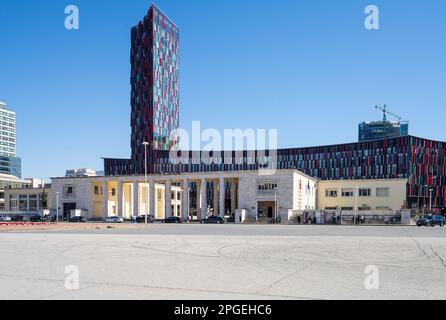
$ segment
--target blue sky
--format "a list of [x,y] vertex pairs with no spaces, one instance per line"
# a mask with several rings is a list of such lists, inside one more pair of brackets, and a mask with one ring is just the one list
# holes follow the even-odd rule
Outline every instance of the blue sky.
[[[340,143],[357,141],[357,123],[382,117],[373,107],[377,104],[388,104],[390,109],[410,121],[411,134],[446,141],[446,133],[442,130],[446,112],[445,94],[446,58],[446,2],[441,0],[414,1],[308,0],[161,0],[156,3],[181,28],[181,106],[180,125],[188,130],[193,120],[200,120],[203,128],[251,128],[278,129],[280,147],[294,147]],[[130,157],[130,96],[129,73],[130,30],[145,14],[152,2],[139,0],[78,0],[64,1],[0,0],[0,99],[18,113],[18,154],[23,160],[23,175],[27,177],[43,177],[60,176],[69,168],[85,167],[103,169],[101,157]],[[380,7],[380,31],[369,31],[364,28],[364,9],[369,3]],[[64,27],[65,5],[76,4],[80,10],[80,31],[67,31]]]

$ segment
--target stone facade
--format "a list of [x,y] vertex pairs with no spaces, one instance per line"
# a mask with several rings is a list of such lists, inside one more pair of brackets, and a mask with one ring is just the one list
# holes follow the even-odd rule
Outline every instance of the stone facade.
[[[210,215],[208,207],[213,206],[213,214],[222,216],[235,214],[236,209],[245,209],[248,217],[255,218],[261,206],[265,207],[268,212],[267,216],[271,219],[272,211],[315,209],[316,205],[316,180],[293,170],[279,170],[270,175],[261,175],[259,171],[193,173],[177,175],[148,175],[146,188],[144,176],[61,178],[52,178],[52,186],[53,210],[57,207],[56,202],[58,197],[60,213],[67,215],[71,209],[81,209],[89,219],[98,219],[115,215],[128,218],[141,215],[147,212],[159,219],[174,215],[181,216],[185,219],[193,218],[190,211],[189,192],[184,193],[185,185],[189,190],[189,183],[194,182],[198,187],[196,194],[198,200],[197,219],[203,219]],[[210,182],[214,184],[213,203],[208,203],[209,188],[205,187]],[[231,190],[225,189],[230,181]]]

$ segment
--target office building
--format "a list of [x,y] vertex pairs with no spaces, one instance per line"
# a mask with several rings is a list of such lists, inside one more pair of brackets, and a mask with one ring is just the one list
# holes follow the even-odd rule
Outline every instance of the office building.
[[382,121],[375,121],[373,122],[364,122],[359,124],[358,137],[358,142],[370,141],[382,139],[393,138],[401,137],[409,135],[409,124],[406,122]]
[[7,108],[5,102],[0,102],[0,173],[11,175],[21,178],[21,159],[16,157],[16,138],[17,140],[16,131],[16,114],[12,111]]
[[[106,172],[111,170],[121,172],[144,173],[145,148],[142,143],[149,142],[149,159],[158,158],[160,152],[170,150],[174,143],[169,136],[171,132],[179,127],[179,29],[159,8],[153,5],[146,16],[131,31],[131,145],[132,155],[131,160],[123,159],[105,159]],[[152,164],[148,171],[154,172]]]

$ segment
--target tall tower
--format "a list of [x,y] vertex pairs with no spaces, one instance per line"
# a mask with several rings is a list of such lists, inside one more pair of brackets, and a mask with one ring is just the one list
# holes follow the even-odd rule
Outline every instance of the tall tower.
[[16,113],[6,108],[6,103],[0,102],[0,115],[1,119],[0,126],[0,173],[9,174],[21,178],[21,159],[16,157]]
[[[172,131],[179,127],[179,28],[159,9],[153,4],[147,15],[131,31],[131,130],[132,170],[134,174],[140,174],[144,172],[144,149],[143,142],[149,142],[149,158],[152,159],[158,151],[169,151],[174,142],[169,137]],[[149,160],[149,170],[151,171],[151,161]]]

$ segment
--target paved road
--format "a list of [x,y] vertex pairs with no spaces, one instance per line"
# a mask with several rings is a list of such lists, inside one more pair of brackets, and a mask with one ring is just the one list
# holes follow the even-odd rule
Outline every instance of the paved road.
[[[122,229],[17,233],[0,233],[0,299],[260,299],[264,300],[277,299],[446,299],[446,228],[391,227],[246,226],[155,225],[147,228],[139,226],[134,229]],[[79,271],[79,289],[71,291],[65,288],[66,266],[75,266]],[[379,290],[366,290],[366,266],[375,266],[379,272]]]
[[[81,230],[56,230],[52,232],[55,234],[90,234],[113,235],[166,235],[185,236],[189,235],[202,236],[291,236],[317,237],[321,236],[330,237],[403,237],[435,237],[446,238],[446,228],[437,227],[433,228],[408,226],[330,226],[324,225],[320,226],[302,225],[240,225],[230,224],[222,226],[218,225],[185,224],[181,225],[151,224],[146,227],[140,224],[133,227],[129,225],[115,225],[111,225],[112,229],[103,229],[93,230],[89,229]],[[41,231],[41,233],[46,233],[49,231]]]

